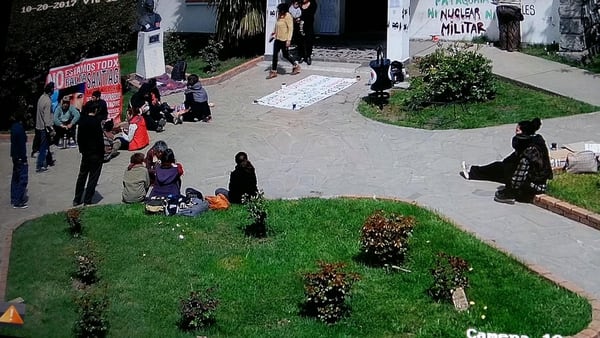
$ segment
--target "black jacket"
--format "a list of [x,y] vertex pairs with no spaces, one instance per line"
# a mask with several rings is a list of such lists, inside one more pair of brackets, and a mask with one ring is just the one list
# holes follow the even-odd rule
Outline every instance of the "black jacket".
[[97,155],[103,158],[104,154],[104,138],[100,120],[94,116],[83,114],[78,123],[79,124],[78,131],[78,138],[79,152],[84,155]]
[[229,195],[228,197],[230,202],[240,204],[243,195],[248,194],[252,196],[256,195],[258,191],[257,185],[257,181],[254,168],[242,167],[239,165],[237,165],[234,171],[230,173],[229,190]]

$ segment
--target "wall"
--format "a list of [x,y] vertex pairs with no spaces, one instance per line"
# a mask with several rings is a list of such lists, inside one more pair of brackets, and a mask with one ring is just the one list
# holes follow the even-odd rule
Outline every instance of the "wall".
[[[495,11],[497,7],[488,0],[410,0],[411,18],[409,33],[411,39],[431,39],[432,35],[437,35],[444,40],[470,40],[485,33],[491,40],[497,40],[498,36],[497,21]],[[162,26],[165,30],[172,28],[182,32],[194,32],[209,33],[214,32],[215,28],[216,15],[211,7],[204,3],[186,4],[184,0],[156,0],[157,12],[163,17]],[[547,44],[560,41],[560,33],[558,7],[561,0],[523,0],[523,12],[525,19],[521,24],[522,42]],[[345,1],[335,0],[324,0],[323,5],[333,3],[342,8]],[[316,18],[315,29],[319,35],[322,13],[318,13]],[[344,27],[344,18],[338,17],[339,23],[338,29]],[[343,7],[337,14],[344,15]]]
[[[410,29],[410,39],[431,39],[432,35],[437,35],[444,40],[470,40],[474,37],[484,34],[492,40],[498,40],[497,20],[495,12],[497,7],[488,0],[412,0],[411,5],[412,19]],[[523,14],[525,18],[521,25],[522,41],[528,43],[540,43],[549,44],[560,39],[558,20],[558,6],[559,0],[523,0]]]
[[216,15],[213,8],[206,3],[192,3],[186,4],[186,0],[155,0],[156,12],[160,14],[162,18],[161,27],[165,30],[173,29],[180,32],[212,33],[215,31]]

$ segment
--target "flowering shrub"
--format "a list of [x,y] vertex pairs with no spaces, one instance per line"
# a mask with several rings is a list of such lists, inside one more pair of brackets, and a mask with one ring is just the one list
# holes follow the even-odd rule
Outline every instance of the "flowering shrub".
[[456,288],[461,287],[466,288],[469,284],[468,277],[464,274],[470,269],[468,264],[463,258],[448,255],[442,252],[437,255],[436,262],[436,267],[430,271],[434,279],[434,283],[428,290],[429,295],[436,301],[445,300],[452,301],[452,294]]
[[354,282],[358,281],[361,277],[356,273],[349,273],[341,271],[346,265],[343,263],[331,263],[319,262],[320,270],[315,273],[308,273],[304,275],[306,301],[303,309],[305,314],[311,316],[316,317],[326,323],[335,323],[340,319],[349,311],[345,301],[350,294],[350,290]]
[[260,238],[268,236],[268,230],[266,222],[267,216],[266,208],[265,206],[264,191],[260,190],[255,196],[250,196],[245,193],[242,197],[242,202],[245,206],[249,214],[249,218],[252,223],[246,227],[245,231],[247,235]]
[[80,209],[74,208],[70,209],[66,212],[67,223],[69,224],[69,231],[71,235],[75,238],[79,237],[81,235],[82,231],[81,218],[80,220],[81,213]]
[[76,302],[79,307],[79,319],[74,323],[73,330],[75,337],[87,338],[91,337],[95,337],[99,338],[104,337],[108,334],[109,324],[105,316],[105,313],[108,306],[108,300],[106,296],[98,296],[96,293],[86,292],[79,297]]
[[188,298],[180,300],[180,313],[181,317],[178,325],[181,330],[188,331],[196,330],[203,327],[209,326],[215,322],[215,312],[219,301],[211,295],[214,291],[212,287],[203,292],[193,290]]
[[407,249],[408,238],[412,233],[415,223],[415,218],[392,213],[386,214],[382,211],[377,211],[366,220],[362,228],[361,241],[361,249],[364,256],[369,263],[378,265],[393,264],[401,262]]

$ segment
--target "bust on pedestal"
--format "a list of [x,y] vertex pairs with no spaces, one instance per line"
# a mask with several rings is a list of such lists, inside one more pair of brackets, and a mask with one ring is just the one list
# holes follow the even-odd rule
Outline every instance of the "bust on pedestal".
[[142,0],[142,12],[138,21],[139,30],[138,34],[136,74],[145,79],[156,77],[165,73],[165,68],[163,44],[163,32],[160,28],[160,24],[161,18],[159,14],[154,12],[154,0]]

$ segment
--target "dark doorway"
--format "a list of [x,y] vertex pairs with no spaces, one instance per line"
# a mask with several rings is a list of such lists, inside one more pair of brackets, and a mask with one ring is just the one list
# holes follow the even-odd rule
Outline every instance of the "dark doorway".
[[360,36],[365,34],[386,32],[387,26],[387,14],[388,0],[376,0],[366,1],[346,0],[345,5],[345,30],[344,35],[353,36]]

